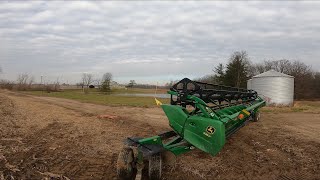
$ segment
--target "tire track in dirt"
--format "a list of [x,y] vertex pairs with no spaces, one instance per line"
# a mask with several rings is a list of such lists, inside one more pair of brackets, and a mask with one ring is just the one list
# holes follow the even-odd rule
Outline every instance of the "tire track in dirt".
[[[14,151],[6,151],[5,158],[19,170],[16,172],[9,170],[3,170],[4,175],[28,179],[41,179],[44,173],[53,172],[53,174],[68,177],[72,177],[72,179],[111,179],[115,178],[115,164],[118,150],[121,148],[123,139],[130,133],[134,136],[141,136],[152,135],[161,130],[157,127],[153,127],[148,123],[140,121],[136,122],[131,118],[124,116],[120,116],[116,119],[99,119],[94,116],[83,116],[83,112],[70,108],[66,109],[61,106],[57,107],[42,100],[33,103],[29,103],[32,98],[23,96],[15,97],[10,96],[10,102],[16,101],[17,107],[12,109],[16,112],[21,112],[25,117],[12,115],[11,119],[18,122],[22,119],[27,119],[31,117],[34,121],[34,124],[41,122],[40,126],[29,132],[24,136],[20,133],[22,143],[17,143],[13,141],[8,144],[0,143],[9,148],[18,148]],[[105,142],[107,142],[106,148],[100,147],[100,149],[106,149],[97,153],[96,146],[102,146],[91,139],[100,134],[103,136]],[[94,130],[99,130],[95,133],[92,133],[90,127]],[[96,129],[92,127],[108,127],[106,128]],[[7,129],[16,129],[13,125]],[[7,137],[12,137],[8,133]],[[92,123],[94,125],[87,126]]]

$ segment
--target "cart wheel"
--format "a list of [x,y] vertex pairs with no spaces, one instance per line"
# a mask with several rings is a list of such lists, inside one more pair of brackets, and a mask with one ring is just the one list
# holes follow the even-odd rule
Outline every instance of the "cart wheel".
[[254,115],[253,120],[255,122],[259,121],[261,116],[260,112],[257,111]]
[[148,175],[150,180],[159,180],[161,179],[162,169],[162,161],[161,154],[159,153],[154,155],[153,155],[149,158]]
[[125,180],[130,180],[136,178],[134,177],[135,173],[135,170],[133,166],[134,160],[134,154],[132,149],[127,147],[128,148],[123,148],[120,152],[118,156],[117,163],[117,173],[118,179]]
[[174,167],[174,166],[176,163],[176,155],[175,155],[170,151],[164,151],[162,152],[161,153],[162,165],[165,166],[167,166]]

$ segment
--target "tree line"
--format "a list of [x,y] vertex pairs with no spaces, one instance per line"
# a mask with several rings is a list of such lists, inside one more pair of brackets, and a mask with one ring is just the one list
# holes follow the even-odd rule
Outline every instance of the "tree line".
[[83,73],[81,78],[81,82],[76,84],[78,85],[76,86],[81,86],[84,92],[86,93],[90,92],[88,90],[89,88],[93,88],[96,87],[92,84],[95,84],[101,92],[107,92],[111,91],[111,89],[112,77],[113,77],[111,73],[107,72],[108,73],[103,74],[101,78],[102,79],[95,79],[93,74],[87,73]]
[[[147,89],[156,88],[156,85],[141,84],[137,84],[135,80],[130,80],[128,84],[122,85],[112,80],[113,78],[113,74],[108,72],[103,74],[101,78],[97,78],[97,77],[90,73],[82,73],[81,76],[80,82],[75,84],[80,88],[82,88],[84,93],[89,93],[89,88],[96,88],[102,92],[111,92],[112,87],[116,86],[128,88],[142,88]],[[4,89],[13,90],[23,91],[32,90],[40,90],[50,92],[59,91],[61,86],[59,79],[58,77],[56,81],[46,82],[41,78],[41,83],[35,83],[34,76],[30,75],[26,73],[18,74],[16,81],[12,81],[3,79],[0,79],[0,88]],[[2,69],[0,65],[0,74],[2,73]],[[158,86],[158,88],[166,88],[163,86]],[[64,82],[62,85],[66,85]]]
[[267,60],[261,63],[251,63],[248,55],[246,51],[237,51],[232,53],[228,61],[228,63],[224,64],[221,63],[214,67],[213,71],[214,73],[203,77],[196,80],[209,83],[220,84],[242,88],[246,88],[248,80],[254,76],[272,69],[282,73],[290,75],[294,77],[294,99],[307,99],[320,98],[320,72],[312,70],[311,66],[307,65],[303,62],[297,60],[293,61],[287,59],[273,60]]
[[[300,61],[296,60],[292,61],[287,59],[273,60],[269,60],[259,63],[252,63],[246,51],[236,51],[230,55],[227,63],[225,64],[220,63],[213,68],[213,73],[194,80],[210,83],[221,84],[236,87],[246,88],[248,80],[254,76],[272,69],[282,73],[294,76],[294,99],[313,99],[320,98],[320,72],[312,70],[312,67]],[[98,86],[100,91],[107,92],[111,90],[112,82],[113,77],[111,73],[106,73],[99,79],[95,79],[92,74],[82,73],[81,82],[77,84],[84,89],[84,92],[87,92],[90,85],[94,84]],[[0,88],[23,90],[30,89],[32,84],[34,83],[34,77],[27,74],[19,74],[16,82],[5,80],[0,80]],[[53,83],[49,83],[41,82],[42,86],[39,88],[50,91],[56,91],[60,89],[60,83],[58,79]],[[153,88],[156,86],[150,85],[139,85],[133,80],[132,80],[125,86],[128,88],[136,87],[143,88]],[[163,86],[169,88],[176,82],[172,81]],[[3,70],[0,66],[0,74]]]

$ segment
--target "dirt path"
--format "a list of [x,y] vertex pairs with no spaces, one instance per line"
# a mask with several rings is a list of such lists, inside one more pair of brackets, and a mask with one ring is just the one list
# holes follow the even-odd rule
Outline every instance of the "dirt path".
[[[45,177],[55,177],[62,179],[115,179],[115,163],[118,151],[122,148],[122,141],[128,136],[151,136],[169,129],[165,115],[160,108],[112,107],[92,104],[57,98],[26,96],[1,90],[0,95],[0,177],[15,177],[15,179],[41,179]],[[178,157],[176,167],[169,167],[165,169],[164,179],[297,179],[320,179],[320,114],[306,113],[264,113],[261,122],[250,124],[242,129],[230,139],[221,153],[214,157],[196,150]],[[99,118],[102,114],[110,118]]]

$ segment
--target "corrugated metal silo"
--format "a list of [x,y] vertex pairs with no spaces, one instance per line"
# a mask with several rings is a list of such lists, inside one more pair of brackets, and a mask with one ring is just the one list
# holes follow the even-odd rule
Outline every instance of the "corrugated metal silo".
[[293,104],[294,92],[294,77],[286,74],[280,73],[274,70],[271,70],[258,75],[257,75],[253,77],[250,83],[251,89],[255,90],[260,96],[266,100],[268,106],[269,105],[275,105],[277,106],[282,105],[289,106]]

